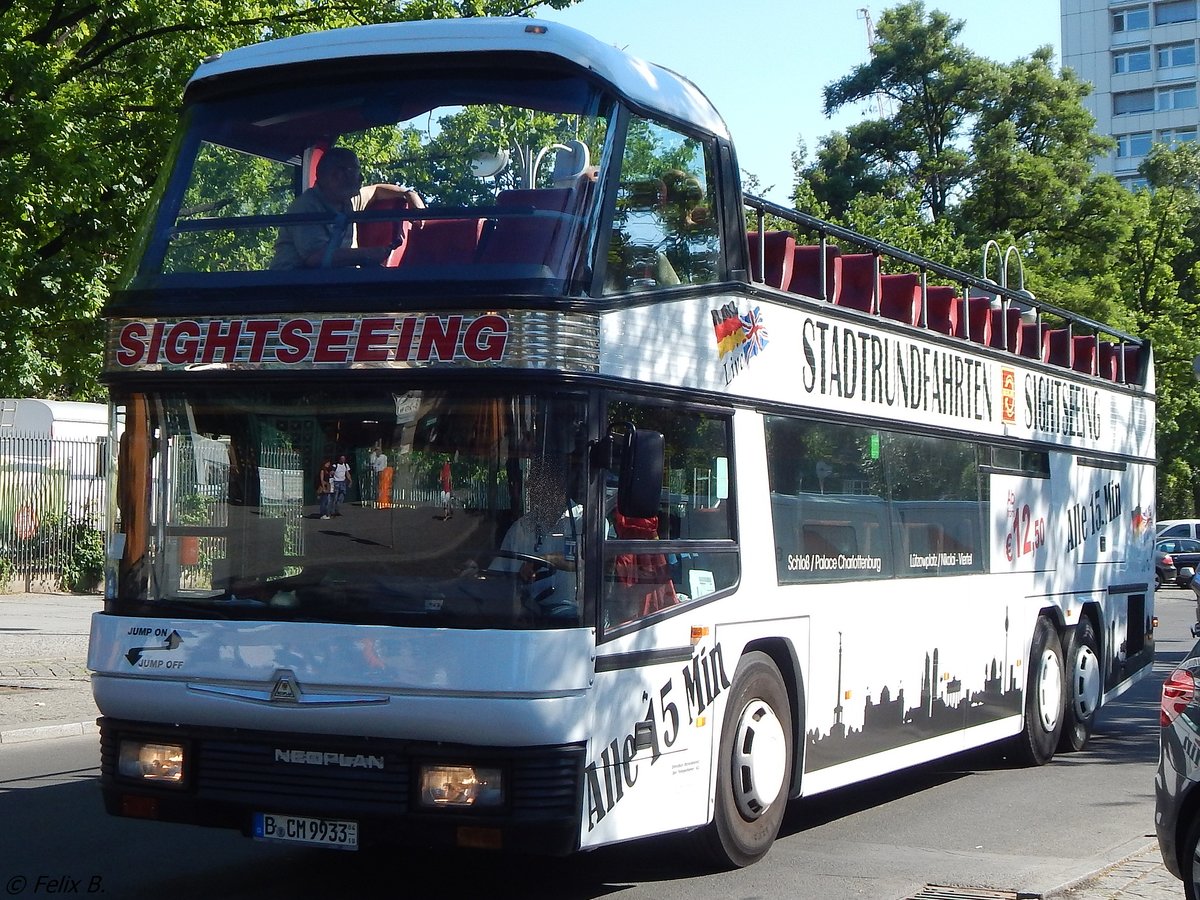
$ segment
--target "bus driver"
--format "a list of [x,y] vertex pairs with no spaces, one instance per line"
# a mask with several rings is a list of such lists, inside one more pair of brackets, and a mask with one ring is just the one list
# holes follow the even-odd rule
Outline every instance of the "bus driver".
[[582,488],[577,481],[582,474],[577,463],[562,457],[538,457],[529,460],[526,478],[528,508],[510,527],[501,542],[501,550],[512,555],[497,557],[490,566],[492,570],[513,572],[526,586],[527,598],[547,616],[574,617],[578,615],[576,592],[576,573],[583,506],[571,496]]

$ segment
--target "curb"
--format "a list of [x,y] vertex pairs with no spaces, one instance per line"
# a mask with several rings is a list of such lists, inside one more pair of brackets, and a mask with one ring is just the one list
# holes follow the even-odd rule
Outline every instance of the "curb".
[[19,728],[0,732],[0,744],[18,744],[50,739],[81,736],[87,734],[98,734],[98,727],[93,719],[89,721]]

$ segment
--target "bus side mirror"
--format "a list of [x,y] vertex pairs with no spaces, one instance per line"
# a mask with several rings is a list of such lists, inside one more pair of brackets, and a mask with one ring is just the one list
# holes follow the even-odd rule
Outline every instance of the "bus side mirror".
[[595,468],[619,472],[617,491],[617,507],[624,516],[635,518],[650,518],[658,515],[661,502],[662,483],[665,461],[665,439],[662,433],[637,429],[630,423],[624,422],[625,432],[609,431],[605,437],[592,443],[590,450],[590,463]]
[[661,433],[636,429],[631,426],[625,436],[624,446],[621,451],[621,463],[618,487],[618,508],[623,515],[634,518],[648,518],[658,515],[661,499],[664,464],[664,437]]

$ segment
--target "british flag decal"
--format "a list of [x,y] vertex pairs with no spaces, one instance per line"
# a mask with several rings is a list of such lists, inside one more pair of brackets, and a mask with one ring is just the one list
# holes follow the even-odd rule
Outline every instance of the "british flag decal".
[[767,331],[763,324],[763,319],[760,307],[756,306],[751,310],[740,317],[743,329],[746,335],[746,341],[743,347],[743,352],[747,359],[757,355],[768,345]]

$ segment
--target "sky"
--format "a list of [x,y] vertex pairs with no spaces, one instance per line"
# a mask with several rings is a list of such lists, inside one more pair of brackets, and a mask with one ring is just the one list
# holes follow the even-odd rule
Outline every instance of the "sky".
[[[822,88],[868,60],[867,27],[858,10],[866,8],[875,21],[890,4],[847,0],[586,0],[566,10],[538,10],[539,18],[562,22],[648,61],[670,68],[693,81],[708,97],[727,122],[742,170],[758,177],[761,195],[786,204],[792,179],[791,157],[801,137],[811,153],[822,136],[851,124],[875,108],[863,104],[828,119],[822,114]],[[998,62],[1011,62],[1046,44],[1054,47],[1056,66],[1061,60],[1060,2],[1049,0],[926,0],[926,9],[938,9],[966,23],[959,39],[974,52]]]

